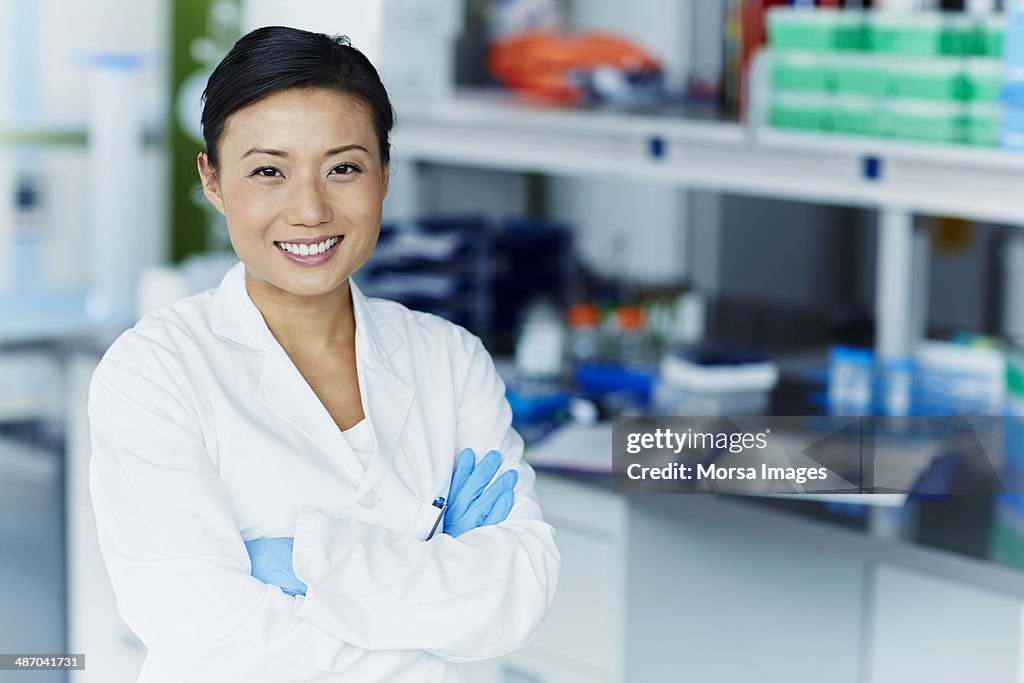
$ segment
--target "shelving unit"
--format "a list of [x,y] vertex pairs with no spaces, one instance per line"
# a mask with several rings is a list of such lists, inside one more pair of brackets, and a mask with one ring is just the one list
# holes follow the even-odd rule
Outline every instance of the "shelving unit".
[[[692,120],[605,112],[543,109],[492,94],[465,92],[453,99],[403,111],[395,135],[395,154],[405,160],[462,165],[496,170],[534,172],[581,177],[624,177],[738,194],[877,209],[896,204],[909,212],[925,214],[951,214],[997,222],[1024,222],[1024,205],[1013,197],[1024,177],[1024,156],[997,150],[749,129],[739,123]],[[878,177],[869,177],[864,171],[869,158],[879,165]]]
[[767,130],[731,122],[705,121],[599,111],[570,111],[540,108],[494,93],[462,92],[452,99],[404,110],[394,136],[395,156],[405,162],[425,162],[503,171],[530,172],[581,178],[623,178],[691,189],[878,210],[880,231],[876,291],[877,330],[876,349],[881,357],[905,356],[923,331],[925,318],[917,303],[926,300],[919,290],[924,284],[913,277],[915,258],[928,244],[914,235],[913,215],[952,215],[993,222],[1024,224],[1024,203],[1017,199],[1024,176],[1024,156],[998,150]]

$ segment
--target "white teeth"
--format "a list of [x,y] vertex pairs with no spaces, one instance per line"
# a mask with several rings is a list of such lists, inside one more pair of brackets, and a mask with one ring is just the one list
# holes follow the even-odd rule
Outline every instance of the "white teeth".
[[334,237],[317,244],[310,245],[308,244],[295,244],[282,242],[275,243],[284,250],[297,255],[317,255],[326,251],[335,245],[339,241],[339,237]]

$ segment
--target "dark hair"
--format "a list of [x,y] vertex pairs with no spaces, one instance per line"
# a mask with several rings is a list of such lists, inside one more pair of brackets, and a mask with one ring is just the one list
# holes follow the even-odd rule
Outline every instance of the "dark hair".
[[227,119],[235,111],[274,93],[291,88],[323,88],[356,97],[368,106],[377,135],[382,165],[389,163],[389,135],[394,123],[394,113],[389,98],[376,69],[362,52],[351,46],[347,37],[315,33],[288,27],[272,26],[255,29],[239,39],[211,74],[203,95],[202,129],[210,165],[219,171],[218,145],[223,135]]

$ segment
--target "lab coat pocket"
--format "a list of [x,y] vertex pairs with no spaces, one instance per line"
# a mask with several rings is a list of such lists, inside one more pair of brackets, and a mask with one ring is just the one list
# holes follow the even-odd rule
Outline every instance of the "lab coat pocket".
[[350,505],[346,517],[358,521],[381,526],[396,532],[413,536],[425,541],[440,511],[432,505],[432,500],[421,500],[400,481],[393,471],[389,471],[364,494]]

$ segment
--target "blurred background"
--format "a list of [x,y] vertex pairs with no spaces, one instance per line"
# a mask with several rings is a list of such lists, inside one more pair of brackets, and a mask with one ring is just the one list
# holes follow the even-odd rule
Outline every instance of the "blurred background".
[[[87,654],[85,672],[0,672],[2,681],[135,681],[145,649],[120,619],[98,550],[87,487],[89,440],[84,401],[91,372],[109,343],[148,310],[216,285],[234,260],[221,217],[203,198],[196,173],[201,92],[212,69],[242,33],[276,23],[347,36],[379,67],[397,111],[390,187],[378,249],[356,278],[366,291],[456,320],[483,339],[502,372],[548,519],[557,527],[564,568],[556,602],[529,649],[472,668],[482,683],[666,681],[1024,681],[1024,504],[1017,495],[957,495],[950,483],[964,472],[955,445],[919,432],[889,442],[913,462],[905,493],[794,497],[621,495],[611,485],[611,417],[645,415],[1018,415],[1024,413],[1024,236],[1024,6],[1009,0],[817,0],[360,0],[0,0],[0,585],[0,652]],[[1011,478],[1024,468],[1024,429],[998,445]]]

